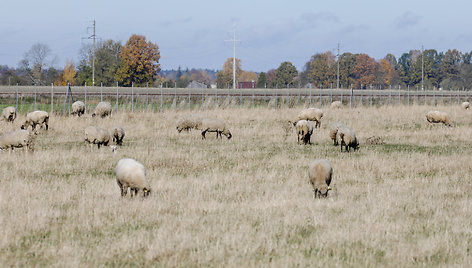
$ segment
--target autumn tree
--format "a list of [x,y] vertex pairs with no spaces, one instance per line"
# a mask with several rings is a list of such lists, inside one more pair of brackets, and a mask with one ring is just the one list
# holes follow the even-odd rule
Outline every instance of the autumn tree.
[[148,42],[144,36],[134,34],[130,38],[122,49],[119,57],[121,61],[116,74],[116,79],[122,86],[131,86],[133,82],[136,85],[146,85],[147,82],[154,82],[159,78],[160,64],[159,65],[160,54],[158,46],[150,41]]
[[336,76],[337,72],[336,67],[335,57],[332,52],[329,51],[324,53],[319,53],[312,56],[310,61],[305,64],[305,74],[303,74],[307,81],[317,86],[321,85],[323,87],[329,87],[333,81],[336,81]]
[[357,56],[356,61],[356,65],[354,69],[354,73],[356,80],[356,84],[361,87],[361,88],[366,86],[375,84],[375,81],[378,64],[375,60],[366,54],[361,54]]
[[26,75],[28,79],[31,84],[42,85],[46,85],[46,73],[48,69],[52,67],[56,59],[52,54],[52,52],[48,45],[39,43],[32,46],[25,54],[23,58],[20,63],[20,71]]
[[354,70],[354,69],[356,65],[356,60],[357,56],[356,54],[348,53],[347,52],[340,55],[339,60],[339,68],[340,84],[347,88],[351,85],[355,83]]
[[396,82],[398,75],[394,67],[391,63],[387,58],[384,58],[380,60],[379,67],[379,75],[378,79],[380,83],[381,84],[385,86],[390,86],[394,85],[394,82]]
[[58,85],[64,86],[68,84],[72,85],[76,85],[76,74],[77,72],[74,65],[71,61],[67,61],[63,71],[61,75],[57,79],[55,84]]
[[[228,58],[225,62],[223,66],[223,69],[217,73],[217,86],[220,88],[224,88],[228,86],[232,86],[233,82],[233,58]],[[236,67],[236,72],[235,77],[236,75],[236,81],[239,81],[239,75],[240,77],[242,71],[241,68],[241,61],[240,59],[236,59],[235,63]]]
[[296,68],[292,63],[287,61],[280,64],[280,66],[276,69],[275,74],[275,80],[276,84],[280,87],[288,87],[286,86],[292,87],[294,86],[296,79],[298,75],[298,72]]

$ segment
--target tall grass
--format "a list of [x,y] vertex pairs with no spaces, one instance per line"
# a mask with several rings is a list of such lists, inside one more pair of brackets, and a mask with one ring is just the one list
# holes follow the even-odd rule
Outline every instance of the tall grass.
[[[470,226],[472,215],[471,152],[472,125],[470,112],[456,107],[434,107],[450,114],[455,127],[427,126],[424,115],[431,107],[414,106],[325,110],[321,128],[315,130],[311,146],[297,145],[295,132],[286,136],[283,125],[298,114],[299,109],[233,108],[201,111],[205,116],[218,118],[227,121],[233,135],[233,139],[217,141],[211,132],[204,141],[198,131],[177,134],[175,122],[189,111],[154,113],[119,113],[105,119],[93,118],[51,117],[49,131],[43,131],[37,136],[34,154],[0,152],[0,266],[57,266],[61,267],[124,266],[346,266],[350,267],[471,266],[472,230]],[[122,157],[131,157],[144,164],[154,193],[147,199],[122,198],[114,177],[114,166]],[[83,142],[83,129],[89,125],[97,125],[108,129],[117,124],[127,131],[123,145],[115,155],[107,148],[90,150]],[[307,179],[307,169],[310,162],[318,157],[331,160],[334,171],[332,190],[327,199],[313,199]],[[341,121],[357,132],[361,147],[359,152],[346,153],[333,146],[328,134],[329,123]],[[2,132],[19,127],[25,115],[20,115],[13,125],[0,122]],[[368,145],[363,142],[374,134],[386,142],[382,145]]]

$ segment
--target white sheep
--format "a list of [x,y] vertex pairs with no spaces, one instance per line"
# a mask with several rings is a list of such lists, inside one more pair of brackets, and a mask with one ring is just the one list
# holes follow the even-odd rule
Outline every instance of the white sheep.
[[21,129],[26,129],[30,126],[31,126],[33,131],[35,130],[36,126],[36,125],[40,125],[40,128],[42,128],[43,124],[45,125],[45,129],[48,130],[48,125],[49,115],[47,112],[43,111],[35,111],[27,114],[26,119],[25,121],[21,127]]
[[28,130],[17,130],[15,131],[7,132],[1,135],[0,138],[0,149],[5,150],[9,149],[13,150],[15,148],[22,148],[22,147],[27,151],[33,151],[33,135],[37,134],[34,132],[29,132]]
[[218,119],[204,118],[201,125],[200,129],[202,130],[201,135],[202,135],[202,139],[205,139],[205,134],[208,132],[216,132],[216,138],[222,138],[222,134],[226,136],[228,140],[229,139],[233,136],[232,135],[224,122]]
[[321,127],[321,119],[323,116],[323,112],[321,109],[315,108],[308,108],[303,110],[298,114],[297,121],[303,120],[314,121],[315,123],[315,128]]
[[178,121],[177,126],[176,128],[179,133],[183,130],[186,130],[187,132],[191,129],[200,129],[201,127],[202,121],[204,117],[200,115],[190,115],[182,118]]
[[108,131],[108,130],[99,127],[93,126],[88,126],[85,130],[85,142],[89,143],[92,148],[93,144],[97,144],[98,148],[99,149],[101,145],[106,146],[108,146],[110,139],[110,135]]
[[129,188],[131,197],[133,197],[133,192],[136,197],[139,191],[142,191],[144,197],[149,196],[151,192],[151,188],[149,183],[146,178],[145,170],[144,166],[140,163],[133,159],[128,158],[124,158],[118,161],[115,171],[117,183],[120,188],[121,192],[121,196],[126,196]]
[[332,178],[333,170],[331,165],[329,161],[325,159],[317,159],[311,163],[308,170],[308,174],[309,182],[312,186],[313,190],[313,198],[327,197],[329,189],[331,191],[330,185]]
[[310,121],[304,120],[300,120],[294,124],[295,128],[297,132],[297,140],[299,145],[301,141],[306,145],[307,144],[311,144],[311,143],[310,139],[313,132],[313,125]]
[[347,127],[343,124],[338,122],[331,124],[329,130],[329,135],[330,137],[333,141],[333,145],[336,146],[340,143],[338,141],[337,138],[337,133],[339,128],[342,127]]
[[463,102],[461,105],[462,108],[466,110],[468,110],[470,106],[470,103],[468,102]]
[[330,107],[331,109],[335,109],[342,108],[343,105],[341,101],[335,101],[331,103]]
[[447,126],[452,127],[452,124],[449,117],[447,113],[438,111],[430,111],[426,114],[426,118],[429,124],[431,125],[435,123],[441,123]]
[[10,106],[9,106],[5,108],[4,107],[2,114],[3,114],[3,118],[6,122],[10,122],[13,123],[13,122],[16,118],[16,109],[14,107]]
[[342,152],[343,145],[348,153],[352,147],[356,152],[359,148],[359,145],[355,132],[350,129],[347,127],[338,127],[337,138],[340,143],[341,151]]
[[110,102],[99,102],[95,109],[96,110],[92,113],[92,117],[99,116],[102,118],[106,117],[111,115],[112,110]]
[[77,101],[72,104],[72,115],[78,115],[79,117],[85,113],[85,106],[84,102],[80,101]]
[[111,133],[113,141],[114,143],[115,141],[116,145],[122,145],[123,139],[125,135],[125,132],[123,128],[118,126],[114,126],[116,127],[113,127]]

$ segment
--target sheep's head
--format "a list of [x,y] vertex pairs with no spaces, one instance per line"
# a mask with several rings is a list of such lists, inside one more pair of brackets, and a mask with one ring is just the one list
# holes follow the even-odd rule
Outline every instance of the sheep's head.
[[180,132],[181,134],[181,132],[183,128],[182,128],[178,126],[176,128],[179,134]]
[[322,185],[324,186],[321,186],[318,190],[320,194],[321,197],[327,197],[328,193],[328,191],[332,190],[330,189],[332,188],[327,185]]
[[112,153],[116,153],[118,149],[117,146],[113,145],[111,145],[110,148],[112,152]]
[[96,115],[95,111],[93,114],[92,112],[92,117],[95,117]]
[[225,129],[222,133],[228,138],[226,139],[231,139],[232,137],[232,135],[229,130]]
[[143,188],[143,197],[146,197],[150,195],[151,193],[151,189],[150,187],[147,187]]

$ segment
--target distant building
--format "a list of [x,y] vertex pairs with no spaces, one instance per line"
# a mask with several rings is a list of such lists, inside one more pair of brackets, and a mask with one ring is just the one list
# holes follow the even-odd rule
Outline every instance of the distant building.
[[256,88],[256,82],[254,81],[240,81],[242,82],[238,82],[238,88]]
[[193,80],[195,81],[191,81],[188,85],[187,88],[207,88],[207,85],[204,83],[200,82]]

